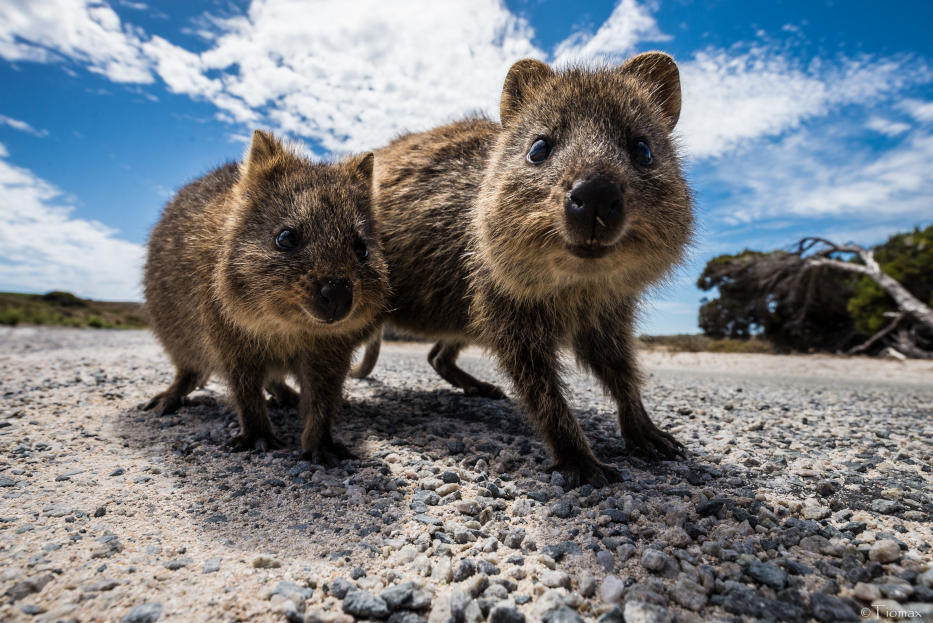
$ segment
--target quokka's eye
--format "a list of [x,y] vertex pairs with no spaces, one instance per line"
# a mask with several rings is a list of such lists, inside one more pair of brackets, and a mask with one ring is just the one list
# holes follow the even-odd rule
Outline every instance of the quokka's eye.
[[360,261],[364,261],[369,255],[369,250],[366,244],[362,239],[358,239],[354,246],[354,251],[357,257]]
[[643,140],[638,140],[634,145],[631,152],[633,160],[640,166],[650,166],[653,162],[653,154],[648,144]]
[[275,244],[278,249],[284,251],[290,251],[295,249],[299,246],[300,242],[298,234],[293,228],[285,228],[276,235]]
[[551,151],[551,147],[548,141],[543,138],[538,138],[532,145],[525,159],[530,163],[535,164],[539,164],[545,161],[549,156]]

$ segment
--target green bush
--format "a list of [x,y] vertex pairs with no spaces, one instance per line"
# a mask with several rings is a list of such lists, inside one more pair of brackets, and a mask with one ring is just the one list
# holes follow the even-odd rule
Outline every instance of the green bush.
[[103,328],[107,326],[107,324],[104,319],[98,316],[90,316],[87,321],[87,326],[94,328]]
[[659,336],[640,336],[640,340],[647,348],[677,352],[709,352],[732,353],[759,353],[772,354],[776,352],[774,346],[766,340],[756,338],[746,339],[724,338],[716,339],[703,335],[695,335],[683,334],[681,335]]
[[17,326],[23,319],[22,313],[18,310],[10,309],[8,310],[3,310],[0,314],[0,324],[11,326]]
[[0,292],[0,324],[108,328],[114,327],[129,328],[145,327],[146,323],[141,305],[134,302],[105,302],[82,299],[68,292],[54,291],[43,295]]

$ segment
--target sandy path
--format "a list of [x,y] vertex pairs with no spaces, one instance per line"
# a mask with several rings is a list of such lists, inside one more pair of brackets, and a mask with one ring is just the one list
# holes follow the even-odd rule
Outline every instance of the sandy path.
[[[344,611],[398,622],[463,620],[602,620],[687,621],[767,618],[837,620],[873,603],[931,613],[933,513],[933,363],[821,357],[643,353],[650,376],[645,399],[657,422],[677,435],[692,451],[687,461],[648,463],[629,455],[616,432],[613,410],[591,378],[570,375],[571,399],[597,454],[621,468],[625,481],[607,489],[564,491],[560,479],[543,473],[549,456],[516,405],[463,397],[436,377],[424,361],[427,345],[387,344],[372,379],[347,382],[348,405],[335,432],[362,458],[330,471],[299,462],[293,449],[269,454],[229,454],[222,445],[236,427],[219,385],[210,384],[180,413],[160,419],[135,407],[169,382],[172,370],[148,332],[0,329],[0,497],[1,621],[310,621],[349,617]],[[291,448],[297,448],[300,426],[293,412],[273,411],[273,421]],[[471,350],[464,365],[483,378],[502,380],[488,360]]]

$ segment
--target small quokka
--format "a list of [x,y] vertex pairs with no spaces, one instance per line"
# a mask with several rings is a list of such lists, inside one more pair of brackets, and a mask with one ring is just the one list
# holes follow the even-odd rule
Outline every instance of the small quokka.
[[[430,352],[428,361],[443,378],[472,395],[500,398],[505,395],[491,384],[477,380],[455,365],[458,352],[470,342],[484,346],[495,355],[553,452],[558,469],[571,487],[586,481],[598,487],[618,477],[614,469],[598,460],[568,406],[559,374],[558,348],[570,346],[581,366],[593,373],[616,402],[621,432],[631,445],[670,456],[683,452],[681,444],[653,424],[642,403],[633,334],[640,293],[663,279],[682,258],[693,229],[692,200],[671,134],[681,112],[679,70],[670,55],[654,52],[637,55],[616,68],[554,70],[537,60],[523,60],[510,67],[500,100],[500,124],[479,117],[401,137],[375,153],[375,211],[391,272],[392,297],[388,319],[402,330],[440,339]],[[375,362],[376,337],[355,376],[364,376]]]
[[[264,388],[282,405],[297,405],[305,423],[301,443],[308,459],[329,464],[351,455],[331,434],[331,425],[342,399],[342,389],[354,349],[375,332],[377,316],[385,310],[389,274],[372,221],[372,153],[334,164],[312,162],[265,132],[255,131],[243,162],[226,164],[182,188],[166,208],[150,237],[144,279],[146,307],[153,329],[177,369],[173,383],[145,406],[164,414],[176,411],[187,394],[216,374],[227,381],[238,416],[240,432],[232,441],[234,449],[268,449],[280,446],[268,417]],[[300,382],[299,396],[284,381],[291,374]]]

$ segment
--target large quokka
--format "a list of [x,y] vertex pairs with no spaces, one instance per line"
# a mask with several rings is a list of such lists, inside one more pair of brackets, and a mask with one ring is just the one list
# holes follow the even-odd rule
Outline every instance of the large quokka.
[[[402,136],[375,154],[375,212],[391,273],[392,296],[390,321],[402,329],[441,340],[430,350],[429,361],[441,376],[470,395],[502,397],[500,389],[474,378],[455,365],[458,352],[468,343],[478,343],[494,353],[553,452],[557,468],[572,487],[586,481],[598,486],[618,477],[614,470],[597,460],[567,404],[559,373],[558,348],[570,345],[579,363],[594,374],[616,401],[621,432],[630,444],[670,456],[682,452],[682,445],[653,424],[641,402],[633,332],[640,292],[659,281],[680,261],[693,232],[692,202],[671,135],[681,111],[679,72],[671,56],[654,52],[635,56],[619,67],[590,70],[572,68],[557,72],[535,59],[516,62],[506,76],[500,104],[501,125],[484,119],[470,119],[425,132]],[[364,375],[375,362],[373,344],[357,375]]]
[[[301,444],[307,456],[317,462],[332,462],[348,456],[348,451],[331,437],[331,423],[342,401],[342,388],[354,348],[374,333],[376,316],[385,309],[389,273],[371,220],[372,153],[335,164],[313,163],[267,134],[256,130],[243,163],[224,165],[183,188],[166,208],[150,238],[144,276],[146,307],[154,330],[177,369],[172,385],[145,405],[166,414],[177,409],[185,396],[215,373],[228,381],[239,419],[240,433],[232,441],[234,449],[266,449],[279,446],[267,414],[264,387],[282,404],[297,404],[305,422]],[[300,397],[283,381],[290,373],[300,381]]]

